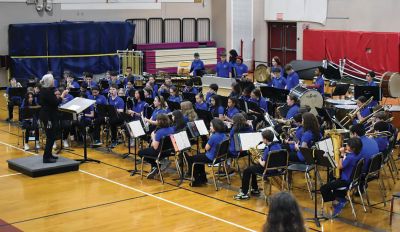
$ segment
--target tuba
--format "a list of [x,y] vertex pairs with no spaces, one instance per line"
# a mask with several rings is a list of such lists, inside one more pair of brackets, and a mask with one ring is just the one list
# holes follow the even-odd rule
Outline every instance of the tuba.
[[[325,131],[325,135],[326,137],[330,137],[332,139],[334,154],[334,159],[336,164],[338,164],[340,159],[341,154],[340,152],[340,148],[343,146],[345,134],[345,133],[349,132],[347,130],[339,129],[334,129],[332,130],[327,130]],[[334,174],[335,178],[340,178],[340,172],[339,168],[337,168],[334,170]]]

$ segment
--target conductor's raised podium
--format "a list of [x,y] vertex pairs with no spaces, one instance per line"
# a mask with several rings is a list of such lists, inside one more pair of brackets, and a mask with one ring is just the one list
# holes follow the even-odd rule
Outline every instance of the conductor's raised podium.
[[43,156],[39,155],[35,155],[37,156],[32,156],[7,160],[9,169],[16,171],[31,177],[38,177],[56,174],[68,172],[73,171],[78,171],[80,162],[63,157],[59,157],[56,163],[43,163]]

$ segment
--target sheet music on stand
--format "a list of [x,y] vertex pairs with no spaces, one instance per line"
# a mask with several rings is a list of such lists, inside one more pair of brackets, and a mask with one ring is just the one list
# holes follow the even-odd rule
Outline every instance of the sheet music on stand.
[[240,145],[240,150],[243,151],[247,151],[251,148],[263,149],[265,148],[265,144],[261,142],[263,141],[262,137],[261,132],[251,132],[249,133],[239,133],[237,134]]
[[274,135],[274,139],[273,140],[274,142],[278,142],[279,141],[278,137],[278,133],[275,131],[273,126],[269,126],[271,127],[267,127],[260,130],[262,132],[266,130],[268,130],[272,131]]
[[181,131],[181,132],[174,134],[170,135],[170,138],[176,152],[177,152],[192,148],[191,147],[191,143],[190,142],[186,131]]
[[127,124],[128,131],[132,139],[133,138],[137,138],[146,134],[142,126],[142,123],[138,120],[134,121],[132,121],[128,123]]
[[337,165],[334,159],[334,151],[333,142],[331,138],[327,138],[327,139],[322,140],[316,143],[317,148],[325,152],[324,156],[327,157],[332,167],[336,168],[338,164]]
[[78,97],[75,98],[67,103],[59,107],[60,112],[61,111],[78,114],[82,112],[86,109],[90,107],[91,105],[95,104],[96,101],[94,100]]
[[197,137],[209,134],[206,126],[204,121],[202,120],[197,120],[193,122],[188,122],[187,125],[190,132],[192,136],[193,137]]

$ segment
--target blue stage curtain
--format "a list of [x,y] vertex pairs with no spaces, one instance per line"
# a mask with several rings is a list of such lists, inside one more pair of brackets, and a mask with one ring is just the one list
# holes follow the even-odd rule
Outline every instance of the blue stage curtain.
[[[72,55],[89,55],[110,53],[114,53],[118,50],[125,50],[129,48],[133,41],[135,25],[128,22],[62,22],[58,23],[28,24],[15,24],[9,26],[9,50],[11,56]],[[119,62],[117,56],[99,57],[60,58],[38,59],[12,59],[12,76],[19,78],[27,78],[33,74],[39,78],[51,70],[55,77],[61,77],[63,71],[66,70],[72,71],[76,76],[80,76],[85,71],[95,73],[93,74],[103,73],[108,70],[119,70]]]

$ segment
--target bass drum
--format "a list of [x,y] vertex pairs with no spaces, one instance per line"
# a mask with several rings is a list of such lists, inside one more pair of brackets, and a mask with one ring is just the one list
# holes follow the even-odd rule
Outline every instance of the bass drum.
[[380,82],[380,86],[382,89],[382,93],[384,97],[389,97],[396,98],[400,97],[400,73],[386,72],[385,72],[382,77]]
[[321,94],[317,91],[313,89],[308,89],[299,85],[298,85],[290,91],[290,95],[296,96],[300,103],[300,106],[305,106],[307,105],[312,108],[310,112],[314,114],[314,115],[318,115],[318,114],[315,108],[322,108],[323,106],[323,98]]

